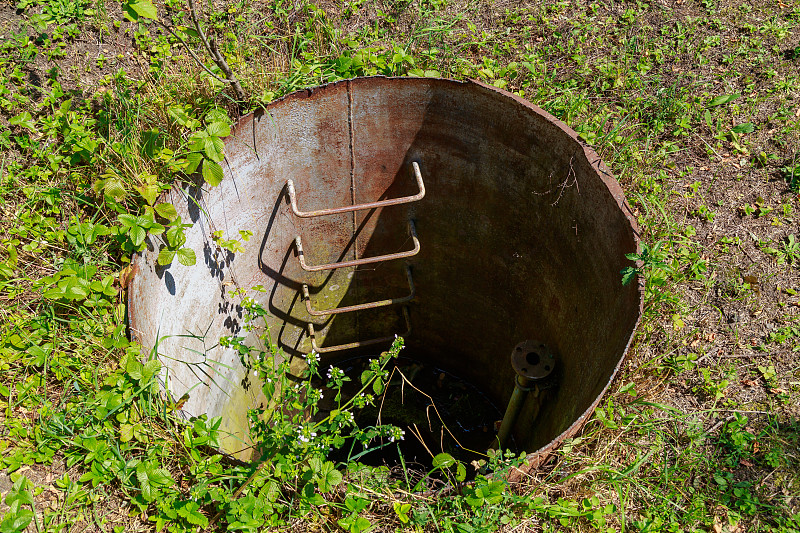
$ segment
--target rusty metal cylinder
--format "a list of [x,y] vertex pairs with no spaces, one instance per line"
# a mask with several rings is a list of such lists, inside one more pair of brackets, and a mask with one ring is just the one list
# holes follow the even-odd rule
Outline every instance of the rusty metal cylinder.
[[[385,350],[395,334],[406,334],[406,353],[477,385],[498,406],[508,405],[516,375],[506,356],[519,342],[536,337],[558,354],[557,383],[542,406],[522,405],[511,433],[517,448],[531,453],[531,462],[581,427],[618,370],[641,314],[642,294],[638,284],[622,285],[620,270],[632,264],[624,255],[637,250],[637,228],[622,191],[598,156],[561,122],[521,98],[480,83],[433,79],[376,77],[344,81],[291,94],[240,120],[225,141],[224,181],[217,188],[199,184],[168,191],[161,200],[172,202],[188,228],[186,245],[197,253],[197,265],[158,266],[159,237],[148,237],[148,249],[136,257],[128,297],[131,336],[148,350],[157,345],[164,367],[162,379],[174,398],[189,393],[184,409],[189,415],[223,416],[224,449],[244,459],[250,456],[247,409],[261,404],[260,387],[232,352],[216,343],[222,335],[243,334],[241,296],[254,297],[267,310],[274,342],[299,365],[315,344],[327,362]],[[236,238],[240,230],[254,233],[243,252],[231,253],[216,246],[211,233],[221,230],[225,239]],[[341,307],[348,312],[319,313]]]

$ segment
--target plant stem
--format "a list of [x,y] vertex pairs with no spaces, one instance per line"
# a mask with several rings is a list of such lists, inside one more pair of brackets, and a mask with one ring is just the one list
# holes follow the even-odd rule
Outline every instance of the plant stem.
[[191,18],[194,26],[204,46],[218,67],[222,70],[233,89],[239,102],[246,101],[246,96],[240,83],[233,73],[224,57],[220,52],[214,39],[209,40],[203,31],[199,22],[195,5],[194,0],[188,0]]

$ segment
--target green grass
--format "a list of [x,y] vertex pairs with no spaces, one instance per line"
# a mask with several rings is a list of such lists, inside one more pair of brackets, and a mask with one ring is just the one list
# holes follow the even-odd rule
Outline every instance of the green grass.
[[[364,530],[368,528],[461,532],[522,528],[537,531],[800,531],[798,308],[798,194],[800,9],[789,2],[756,3],[692,0],[663,6],[657,3],[550,2],[518,6],[463,0],[363,1],[325,7],[304,1],[224,2],[203,17],[249,97],[243,103],[191,59],[180,43],[153,23],[124,21],[119,3],[33,0],[17,4],[22,14],[1,19],[0,60],[0,480],[7,479],[0,531],[151,530],[190,531],[214,523],[219,529]],[[124,293],[130,256],[142,247],[144,232],[164,234],[163,261],[192,262],[181,241],[182,224],[169,205],[156,203],[157,193],[196,170],[211,184],[218,182],[219,140],[231,120],[295,89],[351,77],[376,74],[477,78],[522,96],[566,122],[600,153],[624,188],[643,230],[643,271],[647,281],[644,317],[622,375],[580,435],[568,441],[542,468],[512,483],[480,478],[457,491],[435,494],[436,479],[460,480],[460,466],[441,456],[433,476],[407,471],[399,480],[365,468],[335,469],[323,457],[299,448],[263,463],[270,469],[234,463],[215,453],[215,420],[180,421],[153,381],[158,362],[137,362],[138,348],[125,337]],[[183,1],[169,0],[157,6],[160,16],[199,52]],[[501,470],[518,459],[498,455],[488,465]],[[263,438],[276,438],[276,429],[263,427]]]

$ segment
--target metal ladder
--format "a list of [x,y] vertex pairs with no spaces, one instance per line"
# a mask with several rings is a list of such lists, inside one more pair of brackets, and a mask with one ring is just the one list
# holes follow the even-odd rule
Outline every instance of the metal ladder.
[[[425,196],[425,188],[418,162],[412,162],[411,166],[419,189],[418,193],[414,195],[360,204],[313,211],[301,211],[297,204],[297,196],[293,182],[290,178],[286,184],[292,211],[296,217],[310,218],[358,211],[417,202]],[[406,296],[323,310],[313,309],[308,284],[302,284],[302,296],[308,313],[312,316],[326,316],[347,313],[393,305],[403,305],[402,312],[407,331],[400,336],[407,336],[411,330],[409,313],[407,304],[415,298],[415,288],[410,266],[406,262],[405,269],[410,293]],[[411,257],[419,253],[421,247],[413,220],[409,220],[408,225],[409,234],[413,242],[413,248],[407,251],[341,262],[318,265],[308,265],[305,260],[303,244],[300,234],[295,237],[294,243],[299,263],[302,269],[308,272],[314,272],[366,265]],[[393,341],[394,335],[321,348],[316,341],[316,334],[313,323],[308,322],[306,327],[313,351],[320,354],[356,348]]]

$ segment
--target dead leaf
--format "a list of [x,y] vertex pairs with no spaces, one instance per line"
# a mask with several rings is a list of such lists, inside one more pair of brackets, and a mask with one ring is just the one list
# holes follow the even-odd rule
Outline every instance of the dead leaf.
[[743,466],[747,467],[751,467],[755,466],[751,462],[744,459],[740,459],[740,464]]
[[119,274],[118,278],[120,285],[125,290],[136,274],[138,270],[138,264],[136,265],[130,265],[121,270]]
[[751,275],[747,275],[743,277],[743,279],[746,283],[753,284],[757,284],[759,283],[758,278],[759,277]]
[[745,386],[749,386],[748,387],[757,385],[757,382],[753,380],[747,379],[745,379],[740,382]]
[[769,391],[775,394],[788,394],[786,390],[782,388],[770,388]]

